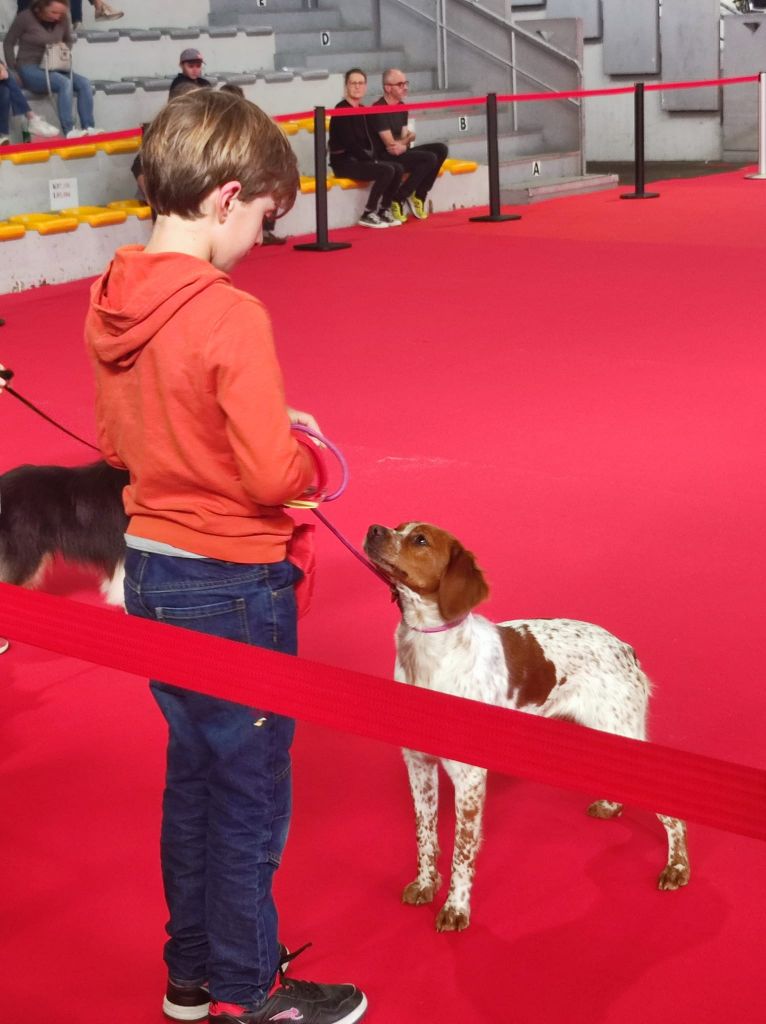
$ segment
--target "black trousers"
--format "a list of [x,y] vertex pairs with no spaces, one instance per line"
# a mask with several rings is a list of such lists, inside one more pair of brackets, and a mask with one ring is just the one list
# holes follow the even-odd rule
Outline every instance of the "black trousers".
[[400,189],[398,194],[394,198],[398,201],[402,201],[413,193],[420,199],[425,201],[427,194],[433,186],[442,165],[448,154],[448,147],[442,143],[433,143],[412,147],[403,154],[389,159],[397,162],[409,176]]
[[394,162],[394,157],[390,161],[372,160],[361,160],[341,154],[330,156],[330,163],[334,174],[339,177],[346,177],[356,180],[373,182],[366,205],[366,210],[375,211],[379,208],[388,209],[400,186],[404,169]]

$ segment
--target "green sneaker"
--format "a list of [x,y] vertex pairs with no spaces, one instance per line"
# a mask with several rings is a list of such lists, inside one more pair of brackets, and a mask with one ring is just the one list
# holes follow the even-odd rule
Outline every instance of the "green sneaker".
[[401,224],[405,224],[408,218],[405,208],[404,202],[392,201],[390,208],[391,214],[395,220]]
[[405,200],[413,216],[420,220],[427,219],[429,214],[424,201],[420,199],[414,194],[413,194]]

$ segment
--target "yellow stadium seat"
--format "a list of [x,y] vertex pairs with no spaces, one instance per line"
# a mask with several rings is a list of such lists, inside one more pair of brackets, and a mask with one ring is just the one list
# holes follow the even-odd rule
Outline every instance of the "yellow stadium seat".
[[454,159],[450,159],[444,160],[443,169],[452,174],[462,174],[475,172],[478,168],[478,163],[474,161]]
[[[369,182],[360,181],[348,178],[341,178],[335,177],[333,180],[335,184],[344,190],[366,188]],[[329,178],[328,180],[328,187],[329,185]]]
[[0,241],[8,241],[17,239],[23,237],[26,233],[26,227],[22,224],[13,224],[6,221],[0,221]]
[[102,142],[96,144],[96,148],[101,150],[110,155],[122,153],[130,153],[138,151],[141,146],[141,136],[135,136],[133,137],[115,140],[109,140]]
[[106,207],[92,206],[78,206],[80,207],[69,208],[61,211],[62,215],[76,218],[78,222],[88,224],[93,227],[100,227],[123,223],[127,220],[127,213],[123,210],[111,209]]
[[314,121],[313,117],[309,118],[300,119],[294,122],[298,127],[299,130],[304,130],[313,133],[314,131]]
[[34,213],[14,215],[9,218],[10,223],[23,226],[28,230],[33,230],[42,235],[62,233],[76,230],[79,223],[76,217],[62,216],[57,213],[47,212],[32,212]]
[[20,165],[45,162],[49,160],[51,155],[51,151],[46,149],[16,152],[3,156],[0,149],[0,159],[7,160],[16,165]]
[[87,158],[91,158],[95,156],[97,152],[97,148],[96,144],[84,144],[79,146],[64,147],[57,149],[52,149],[52,152],[64,160],[69,160]]
[[122,210],[129,216],[134,216],[140,220],[151,219],[151,207],[137,199],[124,200],[114,201],[107,204],[109,209]]
[[287,136],[292,136],[298,133],[300,129],[298,124],[293,121],[288,121],[284,122],[279,122],[279,125]]
[[316,193],[316,181],[314,177],[300,175],[300,190],[302,194]]

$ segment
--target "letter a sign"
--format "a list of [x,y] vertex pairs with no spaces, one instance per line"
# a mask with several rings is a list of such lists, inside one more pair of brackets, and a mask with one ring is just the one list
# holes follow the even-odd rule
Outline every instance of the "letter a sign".
[[533,177],[540,176],[541,173],[539,161],[534,161],[533,166],[532,173]]

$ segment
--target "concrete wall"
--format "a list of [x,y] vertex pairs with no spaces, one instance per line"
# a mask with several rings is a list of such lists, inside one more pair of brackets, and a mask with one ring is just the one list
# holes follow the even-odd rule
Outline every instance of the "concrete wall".
[[[661,92],[646,93],[645,112],[646,138],[646,159],[656,161],[719,160],[722,155],[722,133],[719,112],[715,110],[679,112],[663,109]],[[585,117],[585,153],[588,161],[631,161],[634,155],[633,100],[631,95],[591,98],[584,101]],[[584,88],[599,89],[631,84],[639,79],[648,82],[663,80],[662,73],[654,75],[641,74],[611,75],[605,71],[604,40],[586,38],[584,46]],[[545,15],[546,7],[520,8],[514,3],[513,14],[518,23]],[[717,56],[718,38],[707,45],[714,47]],[[603,10],[611,0],[602,0]]]

